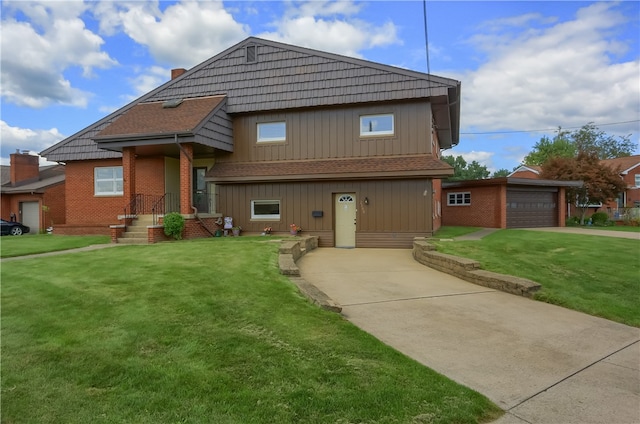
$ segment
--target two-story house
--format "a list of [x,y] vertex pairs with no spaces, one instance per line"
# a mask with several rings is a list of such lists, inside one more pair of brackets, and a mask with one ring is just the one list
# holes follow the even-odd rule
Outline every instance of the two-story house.
[[251,37],[189,70],[175,69],[170,81],[41,153],[47,160],[65,162],[67,207],[66,228],[59,231],[106,233],[119,216],[127,218],[178,210],[187,220],[186,237],[204,236],[220,225],[222,217],[229,217],[246,232],[258,234],[268,227],[275,233],[287,233],[293,223],[305,233],[318,235],[320,246],[356,247],[410,247],[414,236],[428,236],[441,225],[440,178],[454,174],[451,166],[439,160],[440,151],[459,143],[460,83],[455,80],[348,57]]

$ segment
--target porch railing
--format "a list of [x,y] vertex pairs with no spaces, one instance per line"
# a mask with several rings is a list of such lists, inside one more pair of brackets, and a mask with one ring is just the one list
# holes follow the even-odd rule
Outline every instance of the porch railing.
[[151,211],[153,218],[153,224],[156,225],[158,224],[159,217],[168,213],[179,212],[179,195],[172,193],[166,193],[163,195],[158,197],[152,206]]

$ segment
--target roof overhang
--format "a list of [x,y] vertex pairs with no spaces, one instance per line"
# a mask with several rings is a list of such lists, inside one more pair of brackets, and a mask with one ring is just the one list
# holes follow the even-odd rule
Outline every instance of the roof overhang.
[[459,142],[460,116],[460,90],[461,86],[459,81],[456,86],[447,88],[447,95],[439,96],[435,96],[430,99],[434,119],[440,145],[441,149],[448,149],[456,146]]
[[530,186],[553,187],[579,187],[583,186],[583,181],[577,181],[547,180],[540,179],[522,178],[503,177],[497,178],[445,182],[441,185],[443,189],[452,188],[474,187],[498,185],[517,186]]

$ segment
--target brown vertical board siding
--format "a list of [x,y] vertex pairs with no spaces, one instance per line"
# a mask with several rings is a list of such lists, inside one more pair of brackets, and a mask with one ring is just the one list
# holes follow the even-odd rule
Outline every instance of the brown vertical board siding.
[[[287,112],[236,116],[234,120],[234,154],[219,159],[223,161],[246,162],[261,161],[305,160],[355,157],[427,154],[432,153],[432,145],[429,136],[431,132],[431,111],[428,102],[405,102],[371,106],[331,108],[318,108]],[[359,134],[359,120],[361,115],[393,113],[395,117],[395,134],[391,136],[361,138]],[[287,125],[287,138],[285,142],[257,143],[257,122],[285,121]]]
[[[333,246],[334,210],[334,195],[341,193],[355,193],[357,205],[356,247],[397,247],[410,248],[414,237],[431,235],[433,230],[431,226],[432,200],[430,196],[423,195],[425,189],[431,189],[429,180],[415,180],[319,182],[304,182],[257,184],[219,184],[219,212],[234,218],[234,224],[242,226],[244,231],[252,233],[260,233],[265,226],[271,226],[274,232],[287,233],[291,223],[299,224],[306,233],[320,236],[320,245],[326,247]],[[277,221],[251,221],[250,200],[281,200],[281,219]],[[314,210],[323,210],[323,217],[318,218],[311,217]],[[369,205],[363,204],[366,196],[369,200]]]

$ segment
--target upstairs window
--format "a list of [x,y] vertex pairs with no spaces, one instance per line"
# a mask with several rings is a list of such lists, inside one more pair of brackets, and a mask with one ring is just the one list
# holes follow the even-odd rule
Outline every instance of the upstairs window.
[[286,140],[286,122],[272,122],[268,123],[257,123],[257,142],[261,143],[264,142],[280,142]]
[[251,200],[251,220],[280,220],[280,200]]
[[246,63],[253,63],[257,62],[257,47],[254,45],[248,45],[246,48]]
[[366,115],[360,116],[360,136],[369,136],[390,135],[394,134],[394,114],[380,114],[378,115]]
[[636,187],[640,187],[640,174],[636,174],[635,177],[635,185]]
[[123,195],[123,170],[122,166],[115,166],[113,167],[98,167],[94,168],[94,194],[97,196],[106,196]]
[[449,206],[471,205],[471,197],[470,192],[455,192],[453,193],[448,193],[447,204]]

